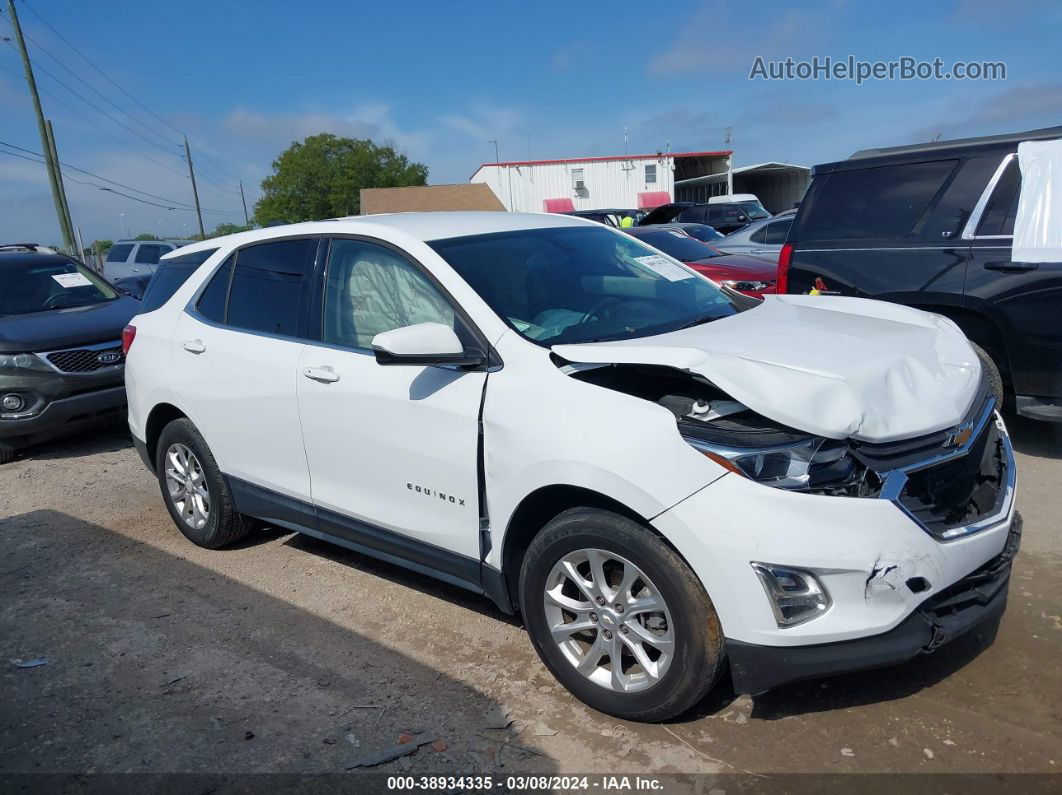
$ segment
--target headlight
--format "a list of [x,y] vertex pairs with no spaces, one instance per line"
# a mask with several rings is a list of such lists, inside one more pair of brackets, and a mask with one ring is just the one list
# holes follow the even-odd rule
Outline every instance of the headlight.
[[21,353],[19,354],[0,354],[0,370],[9,372],[14,371],[26,370],[51,372],[50,368],[43,361],[33,354],[29,353]]
[[843,460],[847,451],[845,447],[829,443],[826,439],[814,437],[792,444],[758,448],[731,448],[713,445],[702,440],[686,436],[686,441],[705,455],[726,468],[758,482],[775,487],[791,489],[806,489],[811,485],[812,469],[821,467],[827,469]]

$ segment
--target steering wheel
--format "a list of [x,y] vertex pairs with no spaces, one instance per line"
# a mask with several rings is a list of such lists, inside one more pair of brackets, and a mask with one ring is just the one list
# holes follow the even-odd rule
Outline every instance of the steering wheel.
[[68,291],[64,290],[49,297],[44,303],[44,307],[47,309],[55,308],[54,303],[63,298],[72,297],[76,297],[74,294]]
[[611,304],[621,304],[624,300],[614,296],[608,296],[595,303],[580,319],[576,325],[584,324],[592,318],[597,316],[597,314],[607,306]]

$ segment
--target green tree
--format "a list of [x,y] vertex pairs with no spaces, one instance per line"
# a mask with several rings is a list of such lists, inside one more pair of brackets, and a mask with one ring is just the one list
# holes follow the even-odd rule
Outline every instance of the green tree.
[[220,223],[209,237],[218,237],[237,233],[240,232],[247,231],[252,227],[230,223]]
[[97,254],[104,255],[113,247],[113,241],[109,239],[96,239],[91,245],[91,250]]
[[142,233],[137,235],[134,239],[139,241],[143,241],[154,240],[158,239],[155,234],[149,233]]
[[428,170],[424,164],[412,162],[389,145],[378,145],[370,140],[343,138],[327,133],[322,133],[294,143],[273,162],[273,173],[261,183],[264,196],[255,204],[254,221],[262,226],[277,222],[295,222],[358,214],[360,210],[360,190],[364,188],[426,185]]

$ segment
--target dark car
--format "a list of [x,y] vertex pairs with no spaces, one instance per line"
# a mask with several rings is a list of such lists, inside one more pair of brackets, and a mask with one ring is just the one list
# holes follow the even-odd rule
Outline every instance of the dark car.
[[113,285],[119,289],[123,293],[139,300],[142,299],[145,291],[152,278],[153,274],[141,274],[139,275],[115,279],[113,281]]
[[61,254],[25,253],[0,253],[0,464],[11,460],[18,448],[87,427],[125,417],[124,364],[121,336],[123,328],[140,307],[140,302],[124,294],[84,266]]
[[623,231],[677,259],[712,280],[736,291],[757,298],[775,292],[777,267],[775,263],[744,255],[726,255],[709,245],[691,237],[681,230],[664,227],[634,227]]
[[665,224],[654,225],[658,228],[667,229],[677,229],[694,238],[702,242],[713,243],[711,242],[722,240],[725,236],[710,226],[698,223],[669,223]]
[[741,229],[753,221],[770,217],[769,213],[757,204],[732,202],[713,203],[673,202],[655,207],[638,224],[646,226],[676,222],[705,224],[725,235]]
[[1011,246],[1021,180],[1016,154],[1019,142],[1062,138],[1062,126],[1028,132],[856,152],[847,160],[814,167],[812,182],[797,214],[779,260],[779,292],[839,294],[882,299],[931,311],[952,319],[991,358],[1019,414],[1037,419],[1062,421],[1062,264],[1055,262],[1013,262]]

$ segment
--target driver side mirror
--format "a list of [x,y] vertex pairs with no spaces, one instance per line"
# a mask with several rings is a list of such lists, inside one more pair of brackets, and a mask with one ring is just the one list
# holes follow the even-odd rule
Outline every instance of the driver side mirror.
[[466,350],[457,335],[452,328],[441,323],[427,322],[399,328],[377,334],[371,344],[377,363],[383,365],[455,365],[468,367],[479,366],[485,362],[486,356],[478,350]]

